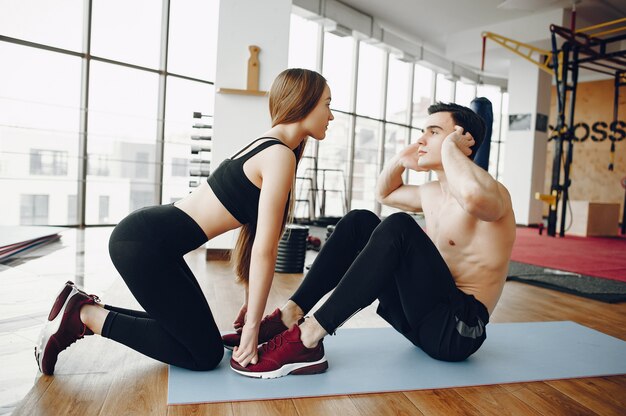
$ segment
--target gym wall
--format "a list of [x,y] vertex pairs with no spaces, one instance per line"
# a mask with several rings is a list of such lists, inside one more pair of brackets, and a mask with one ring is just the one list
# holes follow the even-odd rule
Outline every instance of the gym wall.
[[[608,167],[610,160],[610,147],[611,143],[607,136],[613,133],[608,129],[613,121],[614,80],[607,80],[579,83],[577,89],[577,100],[575,110],[575,124],[586,123],[590,129],[590,133],[586,140],[575,142],[571,174],[572,184],[569,190],[569,196],[571,200],[584,200],[594,202],[602,202],[621,203],[620,218],[622,214],[624,198],[624,191],[619,182],[626,174],[626,139],[616,142],[615,150],[614,171],[609,171]],[[549,193],[551,183],[554,148],[554,141],[548,141],[545,181],[545,193]],[[557,110],[555,87],[552,86],[549,125],[555,126]],[[620,94],[618,120],[626,121],[626,88],[622,88]],[[586,134],[584,127],[579,127],[576,131],[577,138],[584,138]],[[596,122],[605,122],[607,127],[596,125],[596,129],[606,132],[605,134],[594,132],[593,127]],[[595,138],[606,137],[603,141],[595,141],[591,139],[592,134]],[[548,214],[547,203],[544,208],[544,215]],[[621,137],[622,133],[617,132],[616,136]],[[564,178],[561,172],[561,183]],[[626,132],[626,128],[620,128]]]

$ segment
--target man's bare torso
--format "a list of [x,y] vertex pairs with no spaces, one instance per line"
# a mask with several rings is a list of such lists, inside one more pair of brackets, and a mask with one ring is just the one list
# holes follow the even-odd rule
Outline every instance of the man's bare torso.
[[[515,221],[510,201],[507,194],[505,215],[497,221],[489,222],[478,220],[467,213],[452,195],[444,195],[438,182],[434,181],[421,186],[421,200],[426,223],[426,231],[447,264],[458,288],[464,292],[473,295],[486,306],[491,314],[501,294],[506,278],[509,261],[515,236]],[[506,192],[504,186],[498,185]]]

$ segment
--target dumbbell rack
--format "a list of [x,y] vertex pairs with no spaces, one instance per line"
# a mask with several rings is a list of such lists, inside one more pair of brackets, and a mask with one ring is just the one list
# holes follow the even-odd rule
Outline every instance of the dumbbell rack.
[[212,132],[212,124],[207,124],[201,121],[205,118],[213,116],[201,114],[200,112],[193,112],[193,118],[200,120],[193,123],[193,128],[198,130],[198,134],[191,135],[192,144],[191,145],[191,154],[189,172],[190,179],[189,182],[189,187],[194,188],[200,185],[203,179],[206,179],[210,174],[210,164],[212,137],[210,133]]

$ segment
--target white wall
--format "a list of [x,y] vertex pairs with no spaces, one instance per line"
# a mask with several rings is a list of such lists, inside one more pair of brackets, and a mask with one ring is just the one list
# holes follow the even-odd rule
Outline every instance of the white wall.
[[517,224],[529,225],[538,223],[542,221],[542,202],[534,199],[536,192],[543,193],[547,145],[547,133],[535,131],[537,113],[549,115],[550,107],[550,96],[551,76],[534,65],[520,58],[516,58],[511,65],[509,75],[509,114],[531,114],[530,130],[516,131],[509,129],[505,146],[505,168],[503,182],[510,192]]
[[[259,1],[255,0],[225,0],[220,2],[217,57],[216,87],[211,167],[215,169],[226,158],[231,156],[248,143],[261,135],[271,127],[267,97],[218,93],[220,88],[247,89],[247,66],[249,55],[248,45],[256,45],[260,47],[259,60],[260,64],[259,89],[267,91],[275,77],[287,67],[288,58],[290,17],[292,4],[290,0]],[[214,239],[207,243],[207,247],[221,249],[234,247],[235,233],[229,233]]]

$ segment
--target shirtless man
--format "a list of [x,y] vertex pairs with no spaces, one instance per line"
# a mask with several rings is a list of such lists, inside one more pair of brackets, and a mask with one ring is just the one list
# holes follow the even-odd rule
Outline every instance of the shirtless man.
[[[430,107],[423,135],[393,158],[383,170],[378,181],[376,192],[381,203],[412,212],[424,212],[427,231],[422,230],[412,217],[404,213],[393,214],[381,222],[372,212],[360,210],[350,212],[341,220],[319,254],[300,287],[282,309],[277,309],[260,324],[259,340],[272,339],[260,347],[260,358],[257,364],[243,367],[231,360],[231,367],[238,373],[252,377],[272,378],[292,374],[311,374],[323,371],[328,367],[321,338],[332,333],[356,312],[379,298],[378,314],[414,344],[436,359],[451,361],[462,361],[478,350],[486,338],[486,326],[502,292],[515,235],[515,221],[509,194],[505,187],[472,161],[484,132],[484,121],[469,109],[458,105],[438,103]],[[403,184],[402,176],[406,169],[436,172],[438,180],[419,186]],[[312,315],[296,326],[321,298],[333,288],[332,296]],[[238,337],[234,334],[223,338],[226,347],[237,345]]]

